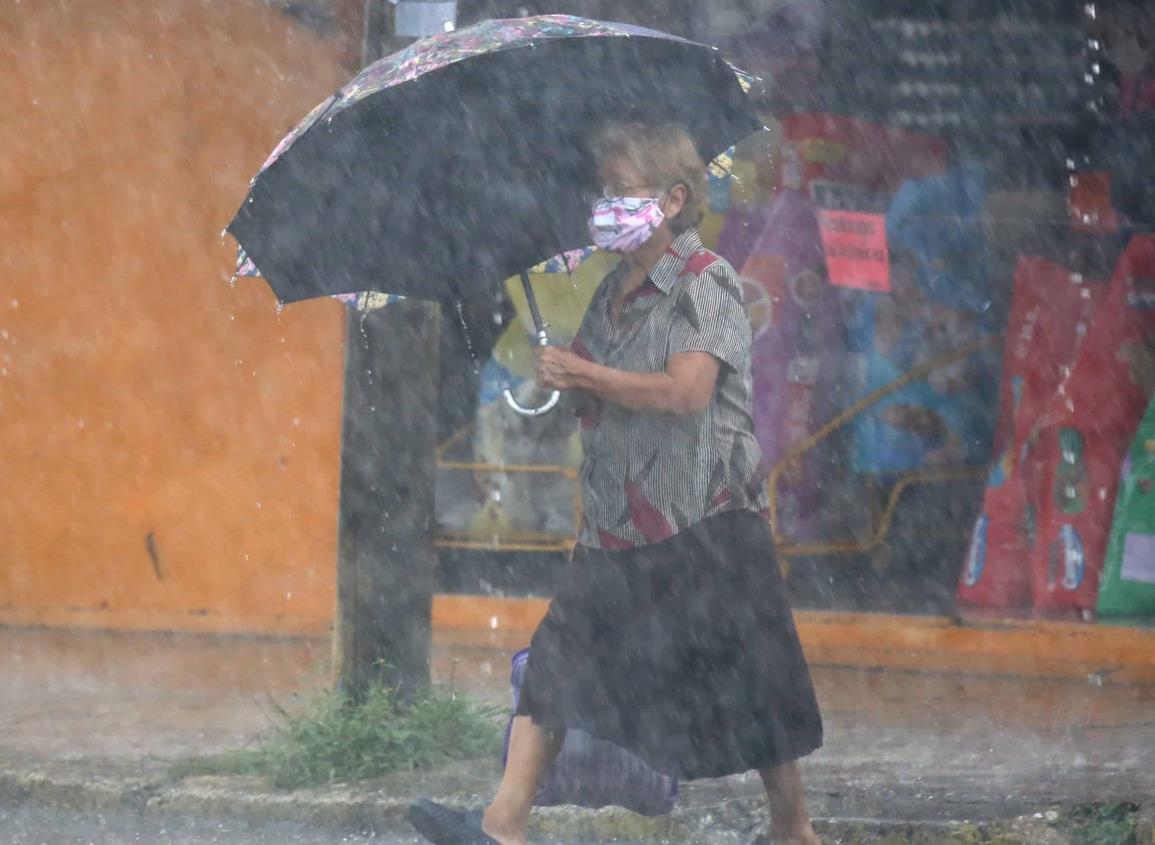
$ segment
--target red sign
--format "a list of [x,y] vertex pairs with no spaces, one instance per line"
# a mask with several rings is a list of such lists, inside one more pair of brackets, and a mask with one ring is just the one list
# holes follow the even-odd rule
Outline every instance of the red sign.
[[884,215],[832,210],[820,210],[818,215],[829,280],[833,285],[877,292],[890,292],[889,258]]

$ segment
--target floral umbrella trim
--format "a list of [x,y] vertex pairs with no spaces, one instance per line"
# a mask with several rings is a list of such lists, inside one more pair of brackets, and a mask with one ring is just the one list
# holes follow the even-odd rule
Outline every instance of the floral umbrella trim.
[[337,99],[337,95],[333,95],[317,105],[281,140],[270,154],[258,172],[265,170],[285,153],[284,152],[323,116]]
[[[570,274],[582,263],[597,251],[595,246],[568,251],[552,257],[528,270],[533,274]],[[361,312],[366,313],[404,299],[404,296],[373,291],[335,294],[330,297],[338,300]],[[238,247],[237,252],[236,268],[233,275],[233,280],[243,277],[261,278],[261,272],[242,247]]]
[[571,250],[550,258],[543,262],[529,269],[530,274],[539,274],[572,273],[582,263],[597,251],[596,247],[589,247]]
[[643,35],[679,40],[665,33],[624,24],[609,23],[568,15],[556,14],[526,18],[489,20],[458,30],[434,35],[420,40],[401,51],[368,67],[342,89],[337,109],[341,109],[382,89],[405,82],[471,56],[528,46],[546,40],[585,37],[625,37]]

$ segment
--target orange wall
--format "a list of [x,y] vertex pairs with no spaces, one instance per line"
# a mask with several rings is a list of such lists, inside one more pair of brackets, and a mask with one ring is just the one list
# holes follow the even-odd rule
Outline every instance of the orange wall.
[[273,296],[259,279],[227,286],[235,246],[219,236],[265,155],[296,119],[343,81],[342,44],[322,39],[256,0],[37,0],[0,9],[0,62],[7,97],[0,129],[0,621],[138,628],[319,632],[333,616],[342,366],[342,305],[331,301],[296,304],[278,317]]

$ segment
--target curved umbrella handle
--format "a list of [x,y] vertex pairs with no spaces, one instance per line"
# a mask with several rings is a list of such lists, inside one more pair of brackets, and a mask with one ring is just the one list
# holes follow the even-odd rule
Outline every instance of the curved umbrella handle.
[[535,408],[527,407],[520,405],[509,389],[505,389],[503,395],[507,405],[516,413],[522,416],[529,417],[541,416],[549,412],[557,405],[560,399],[560,392],[555,390],[543,405]]
[[[517,400],[510,389],[506,388],[503,392],[503,396],[508,407],[520,416],[533,417],[544,415],[555,408],[560,399],[560,391],[554,390],[545,403],[537,407],[530,407],[522,406]],[[546,346],[550,343],[546,332],[547,324],[543,323],[537,332],[536,338],[538,346]]]

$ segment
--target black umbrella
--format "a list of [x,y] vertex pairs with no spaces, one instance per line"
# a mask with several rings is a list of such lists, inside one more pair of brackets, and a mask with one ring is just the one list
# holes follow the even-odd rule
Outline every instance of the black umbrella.
[[496,284],[552,255],[588,244],[587,218],[594,167],[585,141],[593,127],[608,120],[671,121],[685,128],[708,160],[761,126],[744,94],[743,77],[713,48],[652,30],[561,15],[486,22],[420,41],[370,66],[310,114],[279,146],[253,181],[250,192],[228,228],[282,302],[370,290],[430,299],[461,300],[470,289]]

